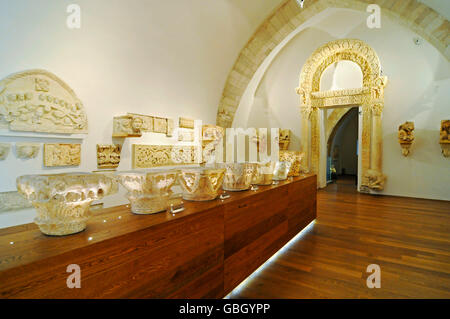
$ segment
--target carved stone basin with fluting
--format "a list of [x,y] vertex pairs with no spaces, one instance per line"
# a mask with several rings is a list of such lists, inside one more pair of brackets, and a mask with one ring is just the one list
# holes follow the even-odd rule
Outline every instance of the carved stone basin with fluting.
[[288,179],[287,178],[291,167],[291,162],[287,161],[277,161],[275,165],[274,171],[273,174],[273,180],[279,181]]
[[186,169],[181,169],[179,177],[179,183],[183,190],[183,199],[194,201],[207,201],[216,199],[219,191],[222,185],[225,169],[196,168],[188,168]]
[[166,210],[172,197],[173,193],[171,189],[176,182],[179,171],[177,170],[165,170],[157,169],[155,170],[133,171],[121,172],[117,173],[117,178],[119,182],[128,192],[127,197],[131,205],[131,211],[136,214],[151,214],[161,212]]
[[268,185],[272,184],[273,174],[274,169],[275,165],[275,162],[269,162],[267,163],[259,163],[255,164],[254,172],[252,180],[252,184],[257,185]]
[[111,193],[114,188],[114,180],[110,177],[101,174],[81,173],[67,173],[63,174],[33,175],[26,175],[18,177],[16,181],[18,192],[30,201],[36,209],[38,215],[34,220],[44,234],[58,236],[67,235],[83,231],[86,227],[86,223],[90,216],[90,205],[94,200],[98,200]]
[[229,191],[238,191],[247,190],[250,188],[253,176],[254,168],[254,164],[248,163],[227,163],[222,165],[225,169],[225,174],[223,184],[223,189]]

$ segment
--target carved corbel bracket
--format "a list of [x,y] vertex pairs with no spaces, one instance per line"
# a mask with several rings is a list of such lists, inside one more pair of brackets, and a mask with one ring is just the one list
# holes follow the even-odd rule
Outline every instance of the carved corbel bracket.
[[0,143],[0,160],[4,160],[8,156],[11,146],[9,143]]
[[440,135],[440,140],[439,142],[441,146],[443,156],[446,157],[450,157],[450,120],[442,120],[441,122]]
[[398,129],[398,140],[400,145],[402,149],[402,155],[406,157],[410,154],[410,149],[415,138],[414,133],[414,122],[406,122],[402,124],[401,124]]

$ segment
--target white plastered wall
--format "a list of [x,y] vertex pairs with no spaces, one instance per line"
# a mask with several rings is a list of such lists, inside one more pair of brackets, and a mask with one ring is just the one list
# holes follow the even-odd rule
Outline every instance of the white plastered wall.
[[[280,1],[238,0],[80,0],[74,1],[52,0],[0,0],[0,79],[16,72],[31,69],[45,69],[55,74],[68,84],[82,101],[87,113],[90,133],[83,138],[67,139],[31,134],[20,137],[0,137],[0,142],[28,142],[49,143],[55,142],[82,143],[82,157],[80,167],[54,168],[43,168],[42,145],[38,158],[29,160],[20,160],[15,156],[13,147],[7,159],[0,162],[0,192],[15,191],[15,177],[25,174],[52,173],[96,170],[96,144],[112,144],[112,121],[114,115],[122,115],[128,112],[173,118],[176,124],[180,116],[201,120],[206,124],[215,124],[217,107],[227,75],[241,49],[266,15],[278,5]],[[147,133],[141,138],[131,138],[124,141],[119,170],[131,170],[131,144],[171,144],[175,142],[175,137],[171,139],[162,134]],[[30,222],[35,214],[33,208],[14,212],[0,212],[0,228]],[[81,28],[72,30],[66,27],[67,5],[77,3],[81,9]],[[104,199],[106,207],[126,202],[121,188],[121,196],[111,196]]]

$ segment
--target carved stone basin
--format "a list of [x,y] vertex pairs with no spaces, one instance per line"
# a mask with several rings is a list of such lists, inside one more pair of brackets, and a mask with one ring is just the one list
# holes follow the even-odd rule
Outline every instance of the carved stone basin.
[[223,189],[229,191],[238,191],[247,190],[250,188],[253,176],[254,168],[255,165],[250,163],[228,163],[223,165],[224,169],[225,167],[225,172],[223,184]]
[[286,180],[288,176],[291,166],[291,162],[287,161],[277,161],[273,172],[273,180],[279,181],[282,180]]
[[196,168],[189,168],[181,170],[179,177],[179,183],[183,190],[183,199],[194,201],[204,201],[213,200],[217,198],[219,190],[222,185],[225,169]]
[[114,188],[114,182],[112,178],[102,174],[80,173],[67,173],[65,174],[33,175],[26,175],[18,177],[16,182],[18,191],[31,202],[36,209],[37,215],[35,222],[44,234],[58,236],[67,235],[83,231],[86,227],[86,223],[90,216],[90,211],[89,206],[95,200],[100,199],[109,194]]
[[157,169],[155,170],[133,171],[121,172],[117,173],[117,178],[121,185],[123,185],[128,192],[127,197],[131,205],[131,211],[136,214],[151,214],[165,211],[168,207],[173,195],[171,188],[174,184],[180,171],[176,170],[165,170]]
[[272,184],[273,174],[274,169],[275,165],[275,162],[270,162],[263,164],[264,163],[259,163],[255,164],[253,177],[252,180],[252,184],[257,185],[268,185]]

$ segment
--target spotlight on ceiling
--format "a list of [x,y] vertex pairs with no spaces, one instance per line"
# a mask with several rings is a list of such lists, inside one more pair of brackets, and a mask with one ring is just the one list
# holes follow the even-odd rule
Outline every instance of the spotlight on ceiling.
[[296,0],[296,1],[301,8],[303,8],[304,2],[304,0]]

